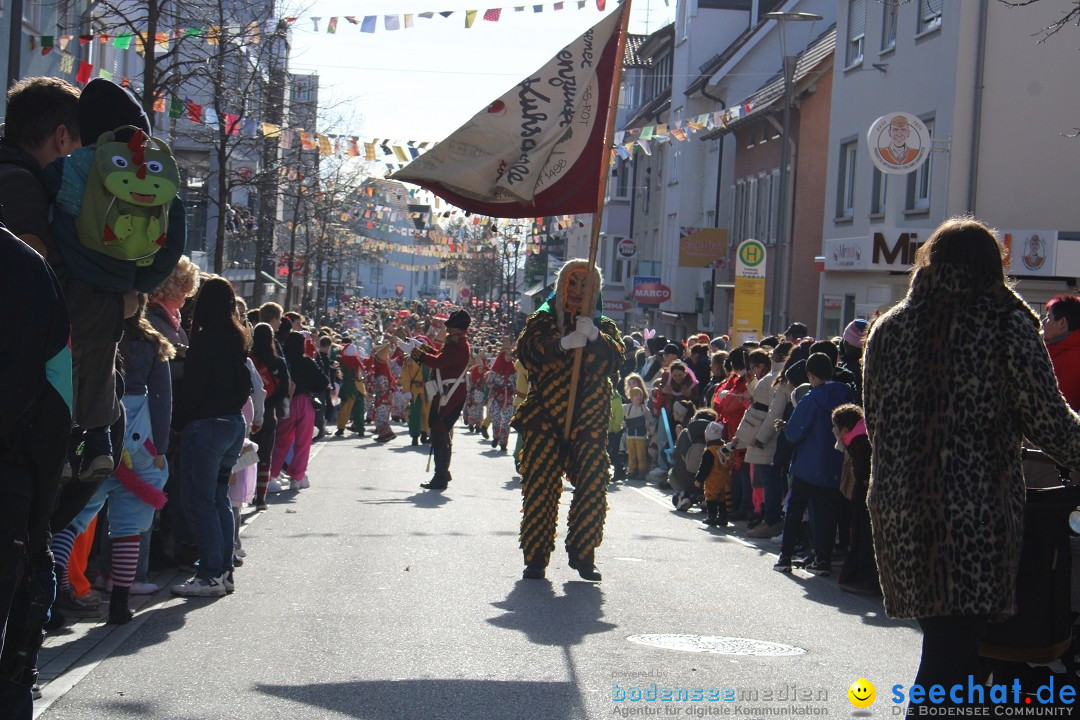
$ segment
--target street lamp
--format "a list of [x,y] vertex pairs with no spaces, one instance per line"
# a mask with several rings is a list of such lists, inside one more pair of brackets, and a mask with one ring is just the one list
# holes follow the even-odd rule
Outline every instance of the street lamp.
[[[799,54],[809,43],[813,29],[813,24],[823,19],[820,15],[801,12],[768,12],[763,17],[775,20],[779,28],[781,49],[783,58],[783,75],[784,89],[782,118],[781,153],[779,175],[780,188],[778,193],[777,226],[776,278],[773,285],[773,326],[778,332],[782,330],[786,321],[790,281],[791,257],[790,221],[787,215],[788,166],[790,161],[789,139],[790,135],[790,114],[796,69]],[[787,24],[792,22],[811,23],[806,36],[807,40],[795,54],[789,51]],[[780,315],[780,323],[775,322]]]

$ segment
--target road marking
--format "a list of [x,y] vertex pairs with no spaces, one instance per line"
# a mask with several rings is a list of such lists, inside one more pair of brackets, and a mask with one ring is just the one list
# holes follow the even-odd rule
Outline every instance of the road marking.
[[[674,509],[671,503],[670,497],[654,487],[633,487],[632,489],[644,497],[670,510]],[[757,549],[761,549],[759,545],[749,541],[744,538],[730,532],[724,533],[724,537],[728,540],[735,542],[748,548]]]

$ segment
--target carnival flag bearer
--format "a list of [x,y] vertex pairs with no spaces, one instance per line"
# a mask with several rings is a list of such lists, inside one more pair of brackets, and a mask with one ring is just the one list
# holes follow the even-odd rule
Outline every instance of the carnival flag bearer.
[[421,345],[411,350],[411,357],[422,365],[432,369],[438,388],[431,398],[429,422],[435,467],[434,475],[429,482],[421,484],[422,489],[444,490],[452,478],[449,471],[452,448],[452,432],[454,424],[460,415],[465,402],[467,390],[464,378],[471,355],[471,350],[466,334],[472,317],[465,310],[460,309],[451,313],[445,324],[446,337],[440,352],[427,345]]
[[[519,357],[530,378],[530,392],[515,413],[512,424],[524,438],[521,466],[523,503],[520,541],[525,563],[524,578],[543,579],[553,548],[564,474],[574,486],[565,543],[570,565],[582,578],[598,582],[602,577],[595,567],[595,550],[601,543],[607,507],[606,496],[609,462],[606,450],[612,379],[623,360],[622,336],[613,320],[598,315],[597,321],[579,309],[592,306],[601,289],[600,270],[587,260],[569,260],[557,274],[555,295],[529,317],[517,343]],[[574,357],[577,348],[582,348],[580,371],[574,384]]]

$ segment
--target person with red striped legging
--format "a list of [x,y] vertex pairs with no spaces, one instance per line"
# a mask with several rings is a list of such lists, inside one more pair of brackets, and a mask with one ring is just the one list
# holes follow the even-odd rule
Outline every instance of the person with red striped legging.
[[145,318],[146,296],[140,294],[137,312],[125,321],[123,341],[119,344],[125,370],[125,394],[122,399],[126,420],[122,460],[112,476],[101,485],[71,524],[54,538],[53,547],[59,565],[66,567],[65,538],[78,536],[86,529],[108,500],[109,535],[111,540],[111,594],[108,623],[127,624],[133,616],[128,604],[130,590],[135,578],[140,552],[140,534],[151,527],[155,510],[164,506],[166,497],[161,490],[168,476],[166,456],[172,410],[172,390],[169,363],[175,349]]

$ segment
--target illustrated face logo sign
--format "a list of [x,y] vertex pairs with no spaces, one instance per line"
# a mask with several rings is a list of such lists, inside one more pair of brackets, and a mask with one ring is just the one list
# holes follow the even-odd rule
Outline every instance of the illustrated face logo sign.
[[867,147],[872,163],[884,174],[907,174],[917,169],[928,157],[931,146],[930,132],[924,123],[917,117],[908,113],[898,112],[879,117],[871,126],[867,135]]

